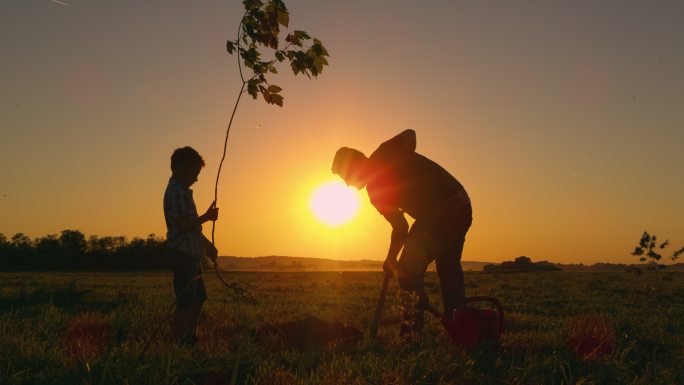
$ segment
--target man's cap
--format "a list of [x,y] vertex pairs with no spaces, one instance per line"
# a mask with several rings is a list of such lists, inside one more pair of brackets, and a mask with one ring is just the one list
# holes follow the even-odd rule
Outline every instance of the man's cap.
[[332,167],[331,169],[333,173],[343,176],[347,175],[349,171],[353,164],[357,164],[362,161],[366,159],[366,156],[361,152],[355,149],[346,147],[342,147],[338,149],[334,157]]

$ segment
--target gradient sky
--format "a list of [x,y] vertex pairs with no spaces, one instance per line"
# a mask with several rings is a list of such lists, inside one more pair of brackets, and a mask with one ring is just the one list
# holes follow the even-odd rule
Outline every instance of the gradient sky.
[[[645,229],[679,246],[684,242],[684,107],[684,1],[519,1],[287,0],[291,25],[321,39],[330,52],[330,65],[316,81],[291,75],[285,67],[270,81],[284,88],[285,106],[281,108],[247,98],[239,105],[220,186],[217,244],[222,255],[257,256],[277,254],[342,259],[384,259],[391,229],[368,203],[364,190],[360,216],[337,230],[318,223],[307,208],[310,195],[319,184],[334,179],[329,170],[334,151],[341,146],[355,147],[369,154],[383,141],[408,127],[417,130],[417,151],[440,163],[464,184],[473,201],[474,222],[466,242],[463,260],[502,261],[522,255],[564,263],[637,262],[630,253]],[[186,145],[194,146],[208,162],[193,190],[199,211],[210,205],[228,117],[240,85],[235,58],[225,52],[225,40],[234,38],[243,7],[239,1],[167,1],[3,0],[0,7],[0,231],[8,237],[20,231],[34,238],[74,228],[88,235],[165,235],[162,196],[170,173],[168,160],[173,149]]]

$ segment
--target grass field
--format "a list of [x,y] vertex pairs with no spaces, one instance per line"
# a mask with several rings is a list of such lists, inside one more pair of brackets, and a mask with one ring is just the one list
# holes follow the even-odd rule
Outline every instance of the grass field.
[[[164,318],[173,300],[169,273],[0,273],[0,384],[229,384],[234,373],[238,384],[658,384],[684,384],[684,273],[672,274],[656,286],[655,276],[648,274],[638,277],[624,273],[522,273],[516,274],[466,273],[467,295],[496,295],[506,307],[506,328],[499,353],[480,349],[468,354],[454,350],[437,319],[429,318],[423,336],[407,343],[398,339],[399,299],[396,281],[392,282],[377,340],[365,337],[359,343],[349,346],[331,344],[304,351],[258,342],[255,331],[260,325],[285,322],[311,315],[330,321],[341,321],[367,332],[382,279],[382,273],[229,273],[226,278],[248,285],[258,300],[258,305],[239,304],[210,271],[205,274],[210,296],[200,328],[200,344],[195,348],[182,348],[170,343],[170,332]],[[616,339],[610,354],[593,359],[581,358],[567,346],[583,315],[603,320]],[[104,337],[87,350],[73,333],[75,319],[93,325]],[[436,275],[429,273],[426,279],[432,305],[440,304]],[[138,359],[146,341],[158,330],[158,334],[143,357]]]

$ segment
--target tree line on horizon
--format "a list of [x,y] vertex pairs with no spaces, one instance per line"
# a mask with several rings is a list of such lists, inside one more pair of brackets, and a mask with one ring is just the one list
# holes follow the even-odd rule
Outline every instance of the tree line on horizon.
[[123,236],[102,236],[92,235],[87,238],[80,230],[62,230],[59,235],[53,234],[32,239],[23,233],[16,233],[10,239],[0,232],[0,271],[73,270],[101,270],[105,271],[130,270],[161,270],[170,268],[170,262],[167,257],[166,248],[166,240],[153,234],[149,234],[146,238],[136,237],[130,240]]
[[[165,238],[150,233],[146,238],[135,237],[130,240],[123,236],[102,236],[92,235],[88,238],[79,230],[63,230],[59,235],[53,234],[32,239],[20,231],[9,238],[0,232],[0,271],[39,271],[64,270],[117,271],[152,270],[166,270],[172,268],[167,256]],[[651,248],[642,253],[654,260],[648,263],[643,255],[641,259],[642,264],[624,264],[598,263],[590,265],[578,264],[557,264],[546,261],[534,262],[528,257],[519,257],[512,261],[505,261],[500,264],[490,264],[483,266],[483,270],[493,272],[538,271],[555,271],[559,270],[576,271],[626,271],[662,269],[665,265],[653,263],[661,258]],[[684,270],[684,263],[673,263],[666,266],[671,270]],[[675,262],[680,254],[684,253],[684,247],[674,252],[670,259]],[[289,262],[288,268],[300,267]],[[668,245],[667,241],[660,246],[661,250]],[[647,243],[642,237],[641,245]],[[635,251],[632,255],[640,255]],[[226,268],[238,267],[230,265]]]

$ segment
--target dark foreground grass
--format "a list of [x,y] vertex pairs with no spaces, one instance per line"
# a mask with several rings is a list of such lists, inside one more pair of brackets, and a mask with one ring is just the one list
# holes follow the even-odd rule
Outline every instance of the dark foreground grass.
[[[325,320],[343,322],[367,332],[382,279],[381,273],[231,273],[226,277],[249,286],[259,301],[257,305],[239,304],[209,271],[206,278],[210,295],[201,325],[199,346],[193,349],[178,347],[171,343],[168,324],[164,320],[172,298],[170,274],[126,273],[0,273],[0,384],[228,384],[234,374],[239,384],[684,384],[684,274],[671,275],[656,288],[655,276],[636,277],[625,273],[530,273],[508,274],[466,273],[467,295],[493,295],[502,300],[506,310],[506,330],[499,353],[483,350],[466,354],[453,350],[437,319],[428,319],[424,335],[407,344],[398,338],[399,304],[396,282],[392,283],[377,340],[366,337],[352,346],[330,344],[302,352],[256,339],[258,326],[296,320],[312,315]],[[599,320],[614,335],[613,346],[606,355],[579,357],[568,344],[587,319]],[[435,274],[427,275],[427,286],[432,304],[440,304],[439,289]],[[138,359],[146,341],[158,333],[145,355]]]

